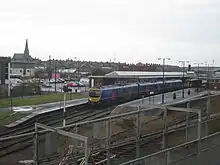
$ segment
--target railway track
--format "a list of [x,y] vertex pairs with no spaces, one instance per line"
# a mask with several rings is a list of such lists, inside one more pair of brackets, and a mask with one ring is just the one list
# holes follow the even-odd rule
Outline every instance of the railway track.
[[[121,156],[131,158],[132,154],[133,156],[135,151],[136,153],[136,141],[137,143],[136,137],[133,136],[133,138],[128,139],[123,142],[122,141],[120,145],[114,144],[111,140],[110,155],[109,159],[114,159],[114,162],[118,162],[116,164],[121,160],[117,160],[117,158],[121,159],[120,155]],[[149,152],[148,154],[152,153],[153,149],[155,153],[157,151],[159,150],[161,146],[160,142],[163,135],[163,131],[164,130],[161,129],[157,130],[153,133],[146,135],[142,136],[139,140],[140,145],[140,149],[145,147],[149,148],[150,144],[154,144],[154,147],[150,148]],[[92,154],[91,153],[90,158],[89,160],[92,165],[99,165],[106,164],[107,160],[107,149],[103,149],[101,150],[94,150]],[[169,125],[168,126],[168,131],[166,135],[171,135],[177,131],[180,131],[184,129],[185,124],[185,120],[181,120],[176,122]],[[83,165],[84,158],[79,158],[81,159],[78,159],[79,164]],[[191,115],[189,120],[194,120],[196,115]],[[122,139],[121,138],[126,135],[119,135],[122,137],[118,137],[118,138]],[[155,145],[156,145],[159,144],[158,146],[160,147],[156,148],[155,148]],[[115,139],[116,138],[117,138],[117,135],[113,135]],[[126,130],[123,134],[128,131],[130,131],[131,130]]]
[[[8,128],[5,130],[4,128],[4,132],[0,132],[0,138],[12,136],[16,135],[23,134],[34,131],[34,126],[35,122],[39,122],[39,123],[55,127],[56,126],[62,126],[63,114],[63,109],[36,116],[34,119],[30,119],[30,120],[20,125],[13,128]],[[86,105],[84,105],[80,106],[71,108],[68,108],[66,112],[65,118],[69,125],[75,122],[75,120],[71,121],[72,119],[78,116],[81,116],[86,115],[92,111],[101,111],[109,108],[113,108],[112,109],[116,107],[116,105],[111,106],[107,108],[101,108],[103,107],[96,108],[90,107]]]
[[[10,154],[13,154],[20,151],[25,150],[31,146],[33,141],[33,134],[30,134],[30,135],[17,139],[2,143],[1,147],[0,148],[0,158],[6,156]],[[78,122],[82,121],[91,120],[106,116],[109,114],[110,114],[112,108],[107,108],[107,109],[100,111],[84,111],[86,112],[81,111],[81,112],[76,114],[76,112],[74,117],[70,117],[70,115],[67,120],[67,124],[77,123]],[[129,131],[133,130],[133,127],[122,132],[120,132],[120,136],[117,135],[113,135],[112,137],[113,142],[114,141],[113,139],[125,139],[126,133],[127,135]],[[56,121],[53,121],[49,124],[53,124],[57,122]],[[158,119],[160,119],[159,117]],[[180,120],[179,122],[181,122]],[[31,131],[30,129],[29,131]],[[88,113],[89,112],[91,113]]]
[[[63,114],[62,110],[57,110],[59,111],[56,111],[44,114],[39,115],[34,118],[29,120],[25,122],[20,125],[13,128],[8,128],[8,130],[1,133],[0,132],[0,137],[3,137],[15,135],[29,132],[31,127],[33,128],[35,122],[40,122],[46,124],[46,123],[50,123],[52,120],[55,123],[62,118],[63,118]],[[76,107],[68,109],[67,108],[66,115],[69,119],[70,118],[76,113],[80,113],[81,111],[90,110],[92,110],[86,107],[88,106],[78,106],[80,107]]]
[[[110,152],[110,159],[114,159],[115,164],[119,164],[118,163],[122,157],[121,156],[130,158],[134,153],[136,150],[136,138],[129,138],[131,139],[124,140],[124,142],[119,145],[111,143]],[[153,133],[146,135],[142,136],[139,141],[141,147],[140,148],[148,147],[151,145],[155,145],[155,143],[156,143],[160,144],[157,146],[161,146],[160,142],[163,135],[163,130],[161,129]],[[93,150],[91,154],[90,152],[89,163],[92,165],[102,165],[107,163],[107,152],[108,152],[106,148],[105,148],[100,150],[101,149]],[[64,157],[59,156],[61,155],[56,155],[56,157],[50,157],[49,159],[45,158],[39,161],[41,165],[49,165],[58,164],[62,161],[59,160],[64,160]],[[78,156],[78,158],[74,158],[73,156],[68,157],[68,154],[66,154],[66,159],[65,164],[70,164],[77,159],[78,164],[83,165],[84,165],[85,161],[83,156]],[[168,135],[174,133],[177,129],[181,129],[181,127],[177,128],[172,128],[168,131]],[[171,127],[177,124],[183,123],[186,120],[184,120],[173,123],[168,127]],[[152,152],[153,150],[150,149],[151,150],[148,152]],[[116,137],[118,135],[112,135]],[[156,147],[155,149],[154,147],[155,151],[156,153]]]
[[[33,145],[33,134],[32,134],[16,139],[10,140],[6,142],[2,143],[0,143],[0,158],[4,157],[8,155],[13,154],[20,151],[25,150],[29,148]],[[70,124],[83,121],[91,120],[95,119],[109,115],[112,109],[110,108],[106,108],[104,111],[104,108],[101,112],[101,110],[91,111],[86,111],[79,113],[75,114],[75,116],[71,118],[72,117],[68,117],[67,120],[67,125]],[[49,123],[54,125],[56,123],[57,125],[57,122],[54,121],[54,122]],[[34,130],[30,130],[28,131],[32,131]],[[60,123],[60,120],[59,121]]]
[[[120,156],[131,158],[132,154],[134,154],[134,153],[136,146],[136,137],[132,139],[127,139],[122,143],[120,145],[114,144],[112,142],[110,150],[110,158],[114,160],[111,161],[115,162],[120,161],[121,157]],[[156,130],[156,132],[147,135],[143,135],[139,140],[141,148],[145,148],[151,146],[149,153],[153,151],[152,149],[155,149],[154,153],[155,152],[157,151],[155,147],[155,143],[157,145],[158,143],[158,149],[160,148],[161,144],[160,145],[162,134],[163,136],[163,132],[160,128],[160,130]],[[106,148],[101,150],[93,150],[90,159],[90,163],[93,164],[99,165],[104,164],[106,164],[107,158],[106,160],[107,154]],[[61,160],[65,160],[65,164],[75,161],[72,156],[68,157],[68,153],[67,155],[68,158],[64,159],[65,158],[60,155],[52,156],[49,158],[47,157],[43,159],[41,159],[41,163],[42,165],[59,164]],[[171,135],[176,131],[180,131],[186,129],[184,128],[185,124],[185,119],[177,121],[176,122],[168,125],[168,130],[167,135]],[[78,161],[79,164],[83,165],[84,158],[82,156]],[[190,119],[195,121],[195,115],[190,115]],[[219,114],[215,116],[213,117],[215,118],[220,115]],[[117,135],[113,135],[113,137],[117,138]],[[124,136],[120,137],[123,138],[123,137]]]
[[[22,127],[24,128],[19,128],[16,130],[10,130],[4,134],[3,133],[3,137],[5,137],[13,135],[28,133],[30,133],[30,135],[23,137],[18,140],[13,140],[0,147],[0,154],[0,158],[6,156],[10,154],[13,154],[23,150],[28,149],[32,145],[33,135],[33,128],[31,128],[31,124],[33,127],[35,120],[27,123]],[[83,112],[82,108],[80,112],[73,110],[71,110],[71,111],[66,119],[67,119],[67,124],[70,124],[82,121],[90,120],[99,118],[108,115],[110,112],[103,110],[105,112],[98,111],[94,111],[91,109],[88,111]],[[58,113],[54,113],[52,117],[51,113],[50,115],[43,116],[37,120],[39,122],[47,125],[54,126],[59,126],[62,122],[62,112]],[[113,157],[118,157],[116,156],[124,153],[122,152],[128,152],[125,150],[133,150],[134,145],[132,144],[128,144],[131,145],[131,146],[118,148],[118,152],[115,148],[115,153],[111,153]],[[97,157],[95,161],[97,162],[104,161],[101,159],[102,155],[102,154],[106,155],[106,152],[103,151],[96,155]],[[100,158],[98,158],[98,154],[100,156]],[[2,153],[1,151],[5,150]],[[117,136],[114,137],[117,138]],[[125,133],[126,135],[126,130]]]

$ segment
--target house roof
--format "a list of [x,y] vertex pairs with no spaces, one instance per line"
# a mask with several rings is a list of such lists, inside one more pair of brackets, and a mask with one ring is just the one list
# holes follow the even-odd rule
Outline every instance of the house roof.
[[30,55],[26,55],[22,53],[15,53],[12,59],[12,62],[20,62],[24,63],[25,62],[29,63],[33,61],[33,59]]
[[0,61],[9,62],[11,61],[11,58],[9,57],[0,57]]
[[12,59],[15,60],[23,60],[25,58],[23,53],[14,53],[14,55]]

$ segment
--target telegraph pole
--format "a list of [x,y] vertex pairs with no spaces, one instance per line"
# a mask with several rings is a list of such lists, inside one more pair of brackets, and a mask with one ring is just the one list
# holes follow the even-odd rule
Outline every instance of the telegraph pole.
[[163,62],[163,83],[162,96],[162,104],[164,104],[164,95],[165,81],[165,76],[164,78],[165,74],[164,76],[165,72],[164,70],[165,64],[165,60],[170,60],[170,58],[158,58],[158,60],[162,60]]
[[[50,85],[51,75],[51,55],[49,55],[49,69],[48,73],[49,81],[49,87],[50,89]],[[50,90],[49,89],[49,91],[50,91]]]
[[183,72],[182,79],[182,98],[184,98],[184,81],[185,83],[184,79],[185,65],[185,63],[189,63],[189,61],[179,61],[179,63],[182,63],[182,68],[183,66],[182,71],[183,71],[182,74]]

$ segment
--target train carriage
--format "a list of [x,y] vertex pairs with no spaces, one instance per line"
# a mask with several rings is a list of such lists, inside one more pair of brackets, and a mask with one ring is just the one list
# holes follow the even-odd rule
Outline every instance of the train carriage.
[[138,97],[138,84],[130,84],[132,85],[120,86],[109,86],[101,88],[91,88],[89,91],[89,101],[90,103],[101,104],[110,104],[121,101],[125,101],[134,99]]
[[163,86],[163,82],[161,81],[156,82],[152,83],[147,82],[145,83],[137,83],[128,85],[120,86],[105,86],[101,88],[91,88],[89,91],[89,102],[93,104],[112,104],[127,101],[133,100],[139,98],[143,96],[149,96],[151,91],[155,94],[158,94],[164,91],[165,92],[169,92],[175,90],[181,89],[182,87],[182,80],[170,80],[164,82],[164,88]]

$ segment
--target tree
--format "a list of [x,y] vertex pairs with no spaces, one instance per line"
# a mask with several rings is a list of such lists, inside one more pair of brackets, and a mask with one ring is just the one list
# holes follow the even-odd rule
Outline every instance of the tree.
[[93,76],[103,76],[108,73],[112,71],[108,69],[98,68],[96,68],[91,71],[93,72],[91,72]]

